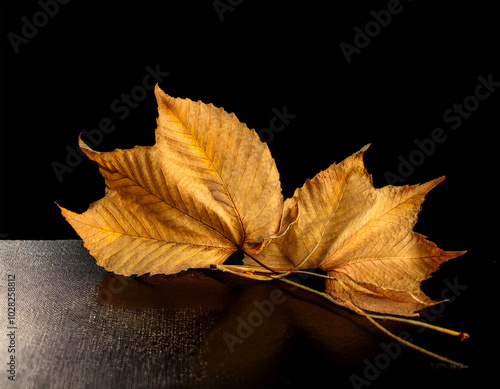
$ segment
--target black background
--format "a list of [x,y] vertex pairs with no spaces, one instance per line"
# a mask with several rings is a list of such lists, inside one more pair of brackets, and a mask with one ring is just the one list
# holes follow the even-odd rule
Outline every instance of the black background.
[[[157,112],[153,92],[122,120],[111,109],[112,102],[142,83],[148,66],[170,73],[159,85],[167,94],[220,105],[256,130],[268,127],[276,109],[298,115],[268,143],[281,175],[284,197],[288,197],[308,178],[371,143],[364,160],[377,188],[388,184],[384,172],[398,173],[399,157],[407,158],[417,147],[414,141],[430,137],[434,128],[442,127],[449,138],[398,184],[418,184],[445,174],[448,178],[428,195],[415,229],[446,250],[469,250],[465,256],[444,265],[426,285],[428,292],[440,294],[442,280],[457,277],[468,289],[445,313],[457,319],[451,325],[470,332],[473,338],[456,350],[455,358],[476,365],[458,381],[439,382],[439,387],[498,387],[498,339],[499,93],[498,88],[454,130],[443,119],[443,113],[475,92],[479,75],[499,82],[499,3],[476,1],[446,2],[402,1],[402,10],[348,63],[340,48],[341,41],[353,44],[356,26],[362,28],[374,18],[369,11],[385,9],[388,2],[328,2],[244,1],[220,17],[211,1],[72,1],[61,8],[16,54],[7,36],[12,32],[20,35],[24,16],[30,20],[41,7],[32,1],[1,1],[0,232],[5,239],[77,239],[77,235],[60,214],[55,202],[79,213],[105,194],[103,182],[94,163],[85,160],[59,181],[52,166],[55,161],[65,164],[66,146],[76,149],[79,132],[96,128],[102,118],[110,118],[117,127],[95,148],[102,151],[153,144]],[[433,380],[409,379],[399,386],[434,386]],[[371,387],[388,385],[390,375],[374,382]]]

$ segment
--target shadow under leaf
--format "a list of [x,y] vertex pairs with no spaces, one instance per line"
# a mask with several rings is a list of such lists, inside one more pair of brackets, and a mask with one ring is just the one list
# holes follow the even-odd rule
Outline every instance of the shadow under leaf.
[[[162,275],[134,277],[125,277],[107,273],[98,286],[97,301],[100,306],[112,309],[116,318],[115,323],[125,322],[129,333],[162,331],[183,341],[186,328],[196,329],[190,338],[197,339],[177,357],[187,363],[196,365],[204,387],[273,387],[280,386],[295,387],[327,385],[341,387],[350,386],[349,375],[362,371],[366,359],[372,358],[381,352],[381,343],[387,340],[364,318],[332,304],[319,296],[277,281],[264,282],[242,278],[234,275],[211,270],[192,270],[169,276]],[[131,310],[155,318],[148,322],[149,329],[134,328],[137,324],[129,319]],[[388,327],[397,334],[405,326],[398,323],[389,323]],[[141,346],[154,349],[168,346],[157,342],[145,343]]]

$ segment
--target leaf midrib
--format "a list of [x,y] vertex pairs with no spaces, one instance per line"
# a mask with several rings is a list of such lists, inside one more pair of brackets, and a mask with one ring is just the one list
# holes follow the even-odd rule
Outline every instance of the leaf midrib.
[[197,246],[219,249],[220,250],[231,250],[234,248],[228,247],[208,245],[196,243],[189,243],[179,242],[153,238],[154,237],[147,237],[139,235],[135,235],[127,232],[122,233],[122,232],[101,227],[101,226],[82,221],[73,217],[72,212],[67,215],[72,219],[79,223],[92,227],[100,231],[105,231],[113,234],[117,234],[148,240],[152,240],[158,242],[173,243],[173,244]]
[[[225,182],[222,178],[219,172],[213,163],[213,162],[191,131],[189,129],[187,125],[167,104],[167,106],[183,126],[187,132],[191,137],[194,141],[199,149],[210,163],[214,172],[216,173],[225,191],[227,196],[230,200],[232,204],[233,208],[236,213],[237,218],[240,224],[240,229],[243,235],[241,246],[232,241],[228,238],[221,234],[223,236],[229,241],[234,244],[237,248],[241,249],[246,238],[246,232],[243,223],[242,218],[228,189]],[[211,109],[210,108],[209,120],[209,124],[206,126],[210,128],[210,121],[212,117]],[[211,104],[208,106],[211,108],[216,108]],[[199,113],[196,118],[199,119]],[[189,104],[193,102],[189,100]],[[231,121],[231,127],[233,122]],[[190,106],[187,108],[190,109]]]

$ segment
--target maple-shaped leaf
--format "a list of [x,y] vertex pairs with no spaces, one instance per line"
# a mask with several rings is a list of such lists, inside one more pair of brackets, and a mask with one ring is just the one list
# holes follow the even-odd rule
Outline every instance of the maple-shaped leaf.
[[232,253],[240,249],[248,253],[259,252],[266,240],[277,235],[282,227],[283,201],[277,168],[266,144],[261,142],[256,132],[237,120],[236,116],[212,105],[168,96],[156,85],[155,92],[159,107],[155,145],[124,150],[119,149],[109,152],[96,152],[80,140],[80,147],[89,158],[97,163],[106,183],[106,196],[91,204],[86,212],[77,214],[61,207],[63,215],[81,237],[85,246],[96,259],[97,264],[114,273],[125,275],[156,273],[172,274],[190,268],[203,268],[222,263]]
[[[465,251],[443,251],[423,236],[413,231],[425,195],[445,177],[439,178],[422,185],[402,186],[387,186],[377,189],[373,187],[372,179],[365,169],[362,157],[367,146],[359,152],[319,173],[294,192],[294,196],[285,202],[285,213],[299,213],[297,221],[291,225],[284,236],[270,240],[267,245],[255,258],[273,269],[283,270],[315,268],[320,266],[332,279],[326,279],[326,292],[342,305],[352,309],[356,307],[362,310],[408,316],[415,316],[417,311],[437,303],[425,295],[420,288],[420,284],[445,261],[463,254]],[[246,258],[245,263],[252,266],[256,263]]]

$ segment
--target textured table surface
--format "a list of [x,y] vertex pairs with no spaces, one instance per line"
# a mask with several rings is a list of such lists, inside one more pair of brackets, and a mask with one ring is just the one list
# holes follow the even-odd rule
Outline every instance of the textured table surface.
[[[353,373],[374,387],[404,387],[409,374],[432,374],[438,387],[445,387],[463,373],[436,368],[432,360],[415,352],[404,350],[385,365],[381,345],[392,343],[360,317],[299,289],[294,290],[280,282],[258,282],[210,270],[182,272],[178,275],[132,278],[113,275],[98,267],[80,241],[1,241],[0,248],[2,333],[7,330],[7,279],[9,274],[15,275],[16,311],[16,356],[15,383],[8,382],[6,369],[8,336],[1,336],[0,359],[4,362],[0,374],[1,387],[34,388],[89,388],[284,387],[352,387]],[[367,370],[367,362],[379,363],[378,373]],[[392,324],[391,328],[396,333],[408,327]]]

